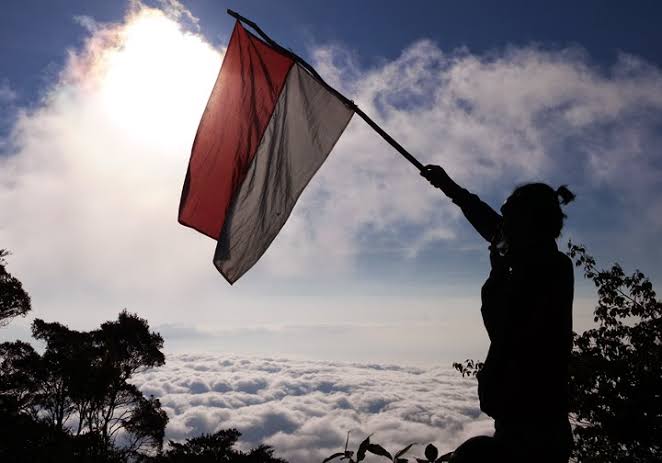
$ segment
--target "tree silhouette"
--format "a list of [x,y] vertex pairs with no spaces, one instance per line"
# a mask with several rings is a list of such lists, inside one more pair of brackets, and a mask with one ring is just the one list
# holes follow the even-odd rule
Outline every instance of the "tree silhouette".
[[4,249],[0,249],[0,326],[6,325],[12,319],[17,316],[23,316],[31,310],[31,301],[29,296],[22,286],[21,282],[10,274],[6,269],[6,262],[5,258],[9,253]]
[[269,446],[261,445],[246,452],[233,449],[241,434],[237,429],[219,430],[212,434],[204,434],[200,436],[188,439],[183,443],[169,441],[169,449],[161,456],[155,460],[161,463],[286,463],[286,461],[273,456],[273,449]]
[[638,270],[628,276],[617,263],[608,269],[597,269],[595,259],[587,253],[584,247],[569,243],[569,254],[584,271],[586,277],[594,282],[598,295],[598,302],[593,317],[598,326],[575,336],[570,385],[571,411],[574,417],[576,444],[574,455],[579,461],[608,462],[646,462],[662,460],[662,375],[659,370],[662,363],[662,302],[658,301],[651,282]]
[[36,418],[38,414],[37,393],[41,379],[41,358],[31,345],[22,341],[0,343],[0,404],[2,404],[2,410],[25,414]]
[[[5,419],[15,423],[33,421],[26,433],[40,426],[45,428],[50,439],[48,445],[65,454],[95,461],[109,461],[115,459],[134,459],[142,455],[152,455],[160,452],[168,419],[158,399],[146,398],[130,381],[133,375],[145,369],[164,364],[163,339],[158,333],[150,332],[147,321],[123,310],[117,320],[104,323],[99,329],[87,332],[72,330],[59,323],[36,319],[32,326],[33,337],[45,344],[44,353],[38,354],[30,344],[19,341],[0,344],[0,382],[0,411]],[[18,461],[29,461],[21,458],[25,449],[19,445],[14,455]],[[11,448],[17,442],[2,442]]]
[[[0,343],[0,463],[34,462],[113,462],[189,462],[286,463],[283,459],[275,458],[271,447],[262,445],[245,452],[233,448],[241,433],[231,428],[189,439],[184,443],[170,442],[170,448],[163,453],[163,440],[168,417],[157,398],[144,396],[130,381],[138,372],[164,365],[163,339],[159,334],[151,331],[146,320],[122,310],[116,320],[105,322],[97,329],[90,331],[73,330],[60,323],[35,319],[32,325],[32,336],[44,346],[41,354],[29,343],[21,341]],[[0,249],[0,324],[30,310],[30,299],[20,282],[5,271],[5,251]]]

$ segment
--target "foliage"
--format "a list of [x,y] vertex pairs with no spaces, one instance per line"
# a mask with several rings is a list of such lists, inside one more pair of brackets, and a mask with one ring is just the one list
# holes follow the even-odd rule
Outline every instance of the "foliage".
[[[349,463],[358,463],[364,460],[367,453],[371,453],[375,455],[383,457],[394,463],[406,463],[410,460],[404,456],[416,443],[409,444],[393,454],[389,452],[383,447],[370,441],[370,436],[366,437],[360,444],[356,452],[348,449],[349,439],[350,432],[348,432],[344,450],[333,454],[326,458],[322,463],[326,463],[336,459],[345,460]],[[425,449],[425,459],[421,458],[416,458],[417,463],[437,463],[449,461],[452,452],[439,457],[437,448],[433,444],[428,444]]]
[[475,377],[480,371],[483,367],[484,363],[476,360],[468,359],[462,363],[456,362],[452,364],[452,367],[462,374],[462,377]]
[[9,254],[5,249],[0,249],[0,326],[4,325],[17,316],[25,316],[31,309],[31,301],[29,296],[22,286],[21,282],[9,273],[6,269],[6,262],[5,257]]
[[593,281],[597,289],[598,301],[593,317],[598,326],[574,337],[574,346],[571,368],[570,394],[576,444],[575,457],[581,461],[637,462],[662,461],[662,376],[659,369],[662,364],[662,302],[658,301],[650,280],[638,270],[628,276],[617,263],[608,269],[597,269],[595,259],[587,253],[584,247],[569,243],[569,254],[578,266],[583,267],[585,277]]
[[[12,425],[0,437],[3,461],[30,461],[25,456],[47,446],[52,459],[57,452],[79,460],[114,461],[157,453],[161,450],[167,418],[157,399],[145,397],[129,380],[139,371],[164,364],[163,339],[158,333],[150,332],[147,321],[122,310],[117,320],[104,323],[99,329],[87,332],[75,331],[57,322],[49,323],[36,318],[32,326],[33,337],[46,345],[41,355],[30,344],[20,341],[0,343],[0,410],[2,421]],[[28,452],[24,447],[24,441],[35,438],[37,430],[42,437],[34,442]]]
[[241,433],[231,428],[189,439],[184,443],[170,442],[166,452],[162,447],[165,429],[168,419],[158,399],[145,397],[130,381],[135,374],[146,369],[164,364],[163,340],[159,334],[150,331],[147,321],[122,310],[117,320],[103,323],[100,328],[89,332],[76,331],[56,322],[48,323],[37,318],[32,325],[33,337],[46,345],[41,355],[30,344],[20,341],[0,343],[0,462],[52,461],[93,462],[122,462],[135,461],[161,463],[178,462],[287,463],[273,456],[272,447],[262,445],[245,452],[233,448]]
[[153,461],[160,463],[258,463],[287,463],[283,459],[274,457],[272,447],[261,445],[246,452],[235,450],[234,446],[241,435],[236,429],[219,430],[213,434],[206,434],[193,438],[188,439],[182,444],[170,440],[168,450]]
[[424,452],[425,458],[416,458],[417,463],[434,463],[449,462],[453,452],[450,452],[441,456],[438,455],[438,449],[432,444],[428,444],[426,447]]

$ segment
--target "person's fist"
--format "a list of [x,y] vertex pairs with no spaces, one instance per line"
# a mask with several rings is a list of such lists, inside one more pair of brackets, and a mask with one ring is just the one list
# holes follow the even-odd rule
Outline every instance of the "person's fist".
[[446,172],[443,168],[437,165],[428,165],[421,171],[421,175],[429,181],[434,187],[443,189],[447,185],[451,182],[450,178]]

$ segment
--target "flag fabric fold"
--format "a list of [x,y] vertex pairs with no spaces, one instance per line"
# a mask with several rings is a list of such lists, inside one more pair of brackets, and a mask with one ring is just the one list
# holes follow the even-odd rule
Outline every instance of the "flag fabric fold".
[[285,223],[304,188],[325,160],[355,112],[291,56],[270,46],[247,31],[237,22],[233,31],[220,72],[201,120],[194,142],[180,202],[179,222],[217,240],[213,263],[229,283],[233,283],[254,265],[267,249]]

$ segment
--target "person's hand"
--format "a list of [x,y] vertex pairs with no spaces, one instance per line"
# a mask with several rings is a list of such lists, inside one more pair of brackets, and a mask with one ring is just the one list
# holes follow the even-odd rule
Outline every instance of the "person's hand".
[[421,175],[429,181],[434,187],[439,188],[443,190],[452,185],[452,181],[446,172],[443,168],[437,165],[427,165],[421,173]]

